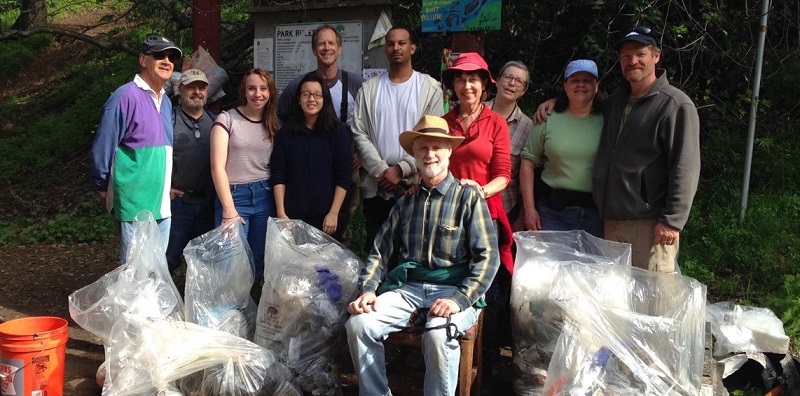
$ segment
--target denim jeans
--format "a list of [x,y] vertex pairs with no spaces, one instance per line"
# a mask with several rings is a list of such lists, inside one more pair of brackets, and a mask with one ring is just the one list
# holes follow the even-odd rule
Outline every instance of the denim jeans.
[[[351,316],[345,325],[352,359],[358,379],[360,395],[390,395],[386,373],[383,341],[390,333],[399,331],[404,327],[409,326],[409,319],[414,309],[430,307],[438,298],[446,298],[458,292],[456,286],[412,282],[406,284],[400,288],[380,295],[377,299],[378,310],[358,315]],[[422,351],[425,363],[424,395],[453,395],[457,386],[460,355],[460,346],[458,340],[449,338],[445,329],[437,329],[424,332],[422,336]],[[472,306],[463,311],[451,316],[451,323],[455,324],[460,332],[464,332],[476,323],[480,312]],[[432,316],[427,319],[426,327],[433,327],[448,323],[446,318]]]
[[[118,222],[120,235],[120,264],[125,264],[128,257],[128,252],[134,239],[134,222],[122,221]],[[166,252],[169,240],[171,220],[171,217],[159,220],[155,220],[159,228],[160,240],[160,244],[163,252]]]
[[[267,222],[270,217],[276,215],[275,203],[270,180],[262,180],[255,182],[243,184],[230,185],[234,206],[238,213],[245,223],[242,228],[253,255],[255,280],[256,284],[260,284],[263,274],[265,245]],[[218,199],[216,203],[215,225],[220,225],[222,220],[222,208]]]
[[166,252],[167,261],[170,272],[175,271],[181,264],[181,257],[184,249],[190,240],[207,232],[214,228],[214,212],[210,202],[202,204],[191,204],[184,202],[183,197],[177,197],[171,200],[171,224],[169,236],[169,243]]
[[560,211],[554,209],[550,207],[546,199],[538,199],[536,205],[536,209],[540,217],[541,225],[543,230],[562,231],[579,230],[583,230],[598,238],[603,238],[604,230],[603,222],[597,209],[593,208],[573,207],[568,207]]

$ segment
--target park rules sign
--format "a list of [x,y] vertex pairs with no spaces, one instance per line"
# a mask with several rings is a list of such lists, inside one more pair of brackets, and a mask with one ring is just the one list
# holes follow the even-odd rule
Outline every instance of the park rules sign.
[[316,59],[313,54],[311,45],[313,31],[320,25],[329,24],[335,27],[342,37],[342,52],[339,59],[339,67],[346,71],[361,75],[363,68],[363,44],[362,21],[352,21],[348,22],[322,22],[303,24],[289,24],[276,26],[274,39],[275,67],[274,75],[279,92],[291,81],[298,76],[317,69]]

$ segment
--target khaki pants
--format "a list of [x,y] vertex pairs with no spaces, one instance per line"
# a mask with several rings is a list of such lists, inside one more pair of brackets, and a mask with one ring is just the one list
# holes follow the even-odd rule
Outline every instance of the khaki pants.
[[653,245],[654,239],[654,231],[657,221],[653,219],[645,219],[641,220],[604,220],[604,239],[631,244],[632,254],[632,265],[639,268],[665,273],[676,273],[675,264],[679,246],[679,236],[673,245]]

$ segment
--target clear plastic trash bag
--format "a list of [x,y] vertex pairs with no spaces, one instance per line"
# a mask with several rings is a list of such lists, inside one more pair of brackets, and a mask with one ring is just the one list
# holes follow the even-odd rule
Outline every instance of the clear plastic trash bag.
[[255,279],[252,265],[253,257],[239,221],[218,227],[190,241],[184,251],[187,264],[185,291],[185,321],[199,324],[206,327],[227,332],[252,341],[255,330],[256,305],[249,293]]
[[549,363],[562,330],[563,312],[549,297],[552,285],[561,264],[575,261],[608,265],[612,264],[630,266],[630,245],[601,239],[581,230],[573,231],[536,231],[518,232],[514,234],[517,251],[510,298],[513,345],[513,384],[516,395],[541,395]]
[[559,268],[549,297],[564,310],[565,316],[564,332],[560,337],[549,366],[544,392],[553,395],[592,394],[637,395],[698,395],[700,390],[703,365],[706,287],[693,279],[677,275],[654,272],[632,267],[600,265],[574,262],[562,264]]
[[291,369],[297,382],[305,392],[316,395],[340,394],[341,390],[335,363],[336,357],[343,345],[344,324],[348,317],[347,304],[355,298],[357,291],[357,276],[363,264],[357,256],[323,232],[301,221],[270,218],[267,229],[265,260],[265,280],[258,309],[255,342],[273,352],[279,361]]
[[126,263],[99,278],[98,280],[72,293],[68,298],[70,315],[76,323],[86,330],[97,336],[107,345],[112,328],[125,315],[155,319],[169,318],[179,320],[183,318],[183,301],[170,275],[161,241],[159,227],[149,212],[140,212],[134,224],[134,235]]
[[763,352],[783,354],[788,353],[790,339],[786,334],[781,320],[770,309],[734,304],[730,302],[720,302],[708,305],[706,315],[711,326],[712,333],[715,337],[714,348],[714,356],[722,357],[732,353],[749,352]]
[[166,320],[154,321],[141,320],[137,318],[115,328],[112,345],[106,351],[108,372],[102,395],[128,395],[172,393],[190,395],[271,395],[280,387],[293,387],[291,374],[287,368],[275,360],[272,353],[244,339],[225,332],[210,329],[192,323]]

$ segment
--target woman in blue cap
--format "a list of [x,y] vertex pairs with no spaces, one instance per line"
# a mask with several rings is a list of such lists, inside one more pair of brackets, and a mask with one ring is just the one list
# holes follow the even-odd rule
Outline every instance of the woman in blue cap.
[[[535,125],[528,137],[526,145],[521,154],[520,182],[525,222],[527,230],[584,230],[602,239],[603,233],[603,224],[592,197],[592,168],[594,164],[603,125],[603,116],[597,105],[598,81],[598,68],[593,60],[579,59],[570,62],[565,70],[564,91],[556,98],[555,112],[543,123]],[[534,170],[535,166],[543,166],[541,181],[534,186]]]

